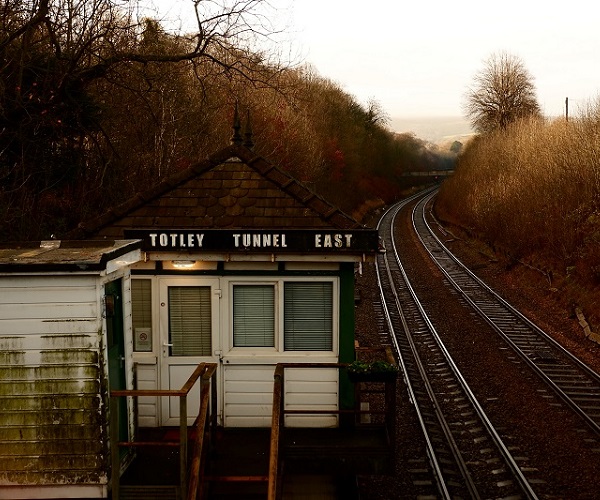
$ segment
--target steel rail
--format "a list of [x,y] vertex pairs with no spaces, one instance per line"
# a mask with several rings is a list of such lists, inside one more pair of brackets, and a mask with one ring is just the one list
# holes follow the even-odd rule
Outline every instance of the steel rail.
[[[440,352],[462,390],[489,436],[495,444],[511,475],[526,498],[538,498],[495,429],[455,364],[428,317],[413,288],[399,257],[393,232],[396,217],[402,207],[414,200],[416,196],[395,206],[394,210],[386,212],[381,219],[379,228],[384,221],[389,225],[389,236],[385,227],[386,243],[391,243],[395,263],[404,282],[401,286],[393,277],[389,261],[381,257],[377,258],[377,272],[385,315],[401,362],[409,390],[409,394],[419,413],[419,420],[428,445],[431,441],[428,436],[427,424],[420,414],[418,399],[412,386],[398,341],[383,288],[382,274],[380,270],[380,261],[385,260],[387,278],[393,283],[394,306],[399,316],[421,379],[432,405],[449,447],[453,449],[452,454],[471,498],[480,498],[477,488],[469,472],[468,468],[452,435],[449,424],[442,415],[442,409],[438,402],[412,337],[409,326],[402,310],[402,305],[395,288],[402,286],[407,290],[411,300],[426,328],[435,341]],[[432,448],[428,452],[440,491],[443,496],[449,494],[442,470],[436,458],[436,451]]]
[[[510,468],[513,476],[517,481],[524,492],[527,494],[528,498],[538,498],[529,482],[514,459],[512,455],[483,409],[453,360],[424,310],[422,311],[435,336],[444,352],[447,356],[448,361],[452,366],[463,387],[463,389],[476,410],[481,420],[507,464]],[[417,203],[413,209],[412,218],[414,228],[415,214],[417,207],[423,205],[423,200],[428,200],[436,194],[433,192],[424,197]],[[414,293],[420,308],[423,307]]]
[[[409,397],[414,406],[418,422],[423,432],[427,454],[429,458],[438,489],[442,498],[450,500],[452,497],[443,478],[442,466],[437,458],[437,455],[433,441],[429,435],[426,423],[420,408],[417,402],[418,400],[412,383],[408,375],[408,370],[398,342],[397,336],[394,333],[394,328],[387,302],[384,296],[384,290],[382,284],[381,266],[380,261],[384,261],[385,273],[392,284],[391,274],[387,260],[381,255],[377,258],[375,267],[379,288],[382,308],[386,322],[390,332],[390,337],[395,349]],[[378,222],[377,229],[379,230],[386,217],[393,213],[392,218],[392,222],[396,215],[402,207],[417,198],[421,194],[416,194],[400,203],[393,206],[385,212]],[[408,331],[408,326],[400,305],[396,289],[390,285],[390,289],[394,295],[398,312],[405,330]]]
[[[417,369],[427,392],[429,398],[435,409],[439,424],[453,456],[471,498],[476,499],[481,498],[479,494],[458,446],[451,431],[449,423],[443,416],[442,408],[438,401],[436,394],[420,356],[412,335],[409,333],[406,337],[416,362]],[[394,250],[394,255],[404,281],[404,285],[413,298],[414,302],[430,332],[434,332],[433,328],[414,293],[404,269],[399,259],[393,235],[391,239]],[[410,332],[410,327],[402,310],[402,305],[395,288],[392,288],[398,313],[401,318],[403,327],[405,332]],[[388,261],[386,265],[390,279],[390,282],[394,282]],[[391,226],[394,227],[397,211],[392,219]],[[447,491],[446,483],[444,481],[443,489]]]
[[[466,477],[465,482],[470,498],[480,499],[467,471],[466,465],[451,434],[448,423],[443,419],[443,414],[418,353],[411,334],[411,329],[406,318],[398,293],[399,288],[407,289],[405,280],[400,283],[393,279],[391,267],[387,256],[379,256],[377,263],[377,272],[384,311],[393,342],[396,348],[410,399],[413,403],[425,442],[427,453],[440,496],[445,499],[450,499],[456,497],[448,488],[449,479],[445,477],[444,470],[448,468],[447,463],[443,466],[444,457],[440,449],[440,441],[436,443],[432,435],[432,422],[424,418],[424,412],[435,416],[435,420],[444,437],[446,444],[460,472],[461,476]],[[385,236],[385,241],[393,249],[389,253],[392,257],[394,265],[398,266],[393,231],[396,216],[402,208],[423,194],[420,193],[396,205],[382,217],[381,222],[386,224],[383,228]],[[399,319],[410,352],[409,356],[400,345],[399,333],[392,319],[394,313]],[[391,293],[393,297],[393,304],[388,304],[389,300],[386,296],[386,291]],[[417,393],[424,391],[427,395],[426,401],[419,397]],[[409,357],[415,368],[409,368],[407,358]],[[405,276],[400,267],[401,279]],[[432,408],[421,408],[426,404]],[[384,274],[379,268],[384,267]],[[424,386],[420,391],[418,385]],[[418,374],[414,374],[415,369]],[[394,311],[389,310],[393,307]]]
[[[473,308],[507,343],[522,360],[598,435],[600,435],[600,375],[571,353],[548,334],[516,309],[469,269],[446,247],[427,222],[426,208],[436,193],[431,194],[420,203],[421,216],[412,220],[414,227],[423,245],[450,283]],[[418,221],[422,221],[423,227],[419,227]]]

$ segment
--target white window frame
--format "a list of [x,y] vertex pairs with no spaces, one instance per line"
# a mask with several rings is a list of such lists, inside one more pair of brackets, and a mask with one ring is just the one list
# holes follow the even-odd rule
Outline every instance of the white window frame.
[[[229,311],[230,325],[228,339],[231,352],[238,352],[246,354],[253,352],[258,352],[267,354],[274,354],[278,353],[281,345],[280,336],[278,331],[278,327],[281,308],[279,304],[279,289],[281,286],[279,280],[267,280],[261,281],[253,279],[249,281],[237,280],[231,281],[228,286],[230,299],[227,310]],[[272,347],[268,346],[262,347],[251,347],[235,346],[233,337],[234,333],[234,293],[233,291],[235,286],[266,286],[273,286],[274,290],[274,344]]]
[[[131,275],[131,281],[144,281],[150,283],[150,288],[151,302],[150,306],[151,314],[151,320],[150,325],[152,340],[152,346],[150,351],[144,350],[136,350],[134,341],[132,338],[132,344],[133,353],[135,358],[142,358],[150,356],[154,356],[160,342],[158,329],[157,324],[158,326],[157,308],[154,306],[158,295],[157,280],[153,277],[138,275]],[[132,303],[133,301],[133,289],[132,291]],[[134,331],[132,335],[136,335]]]
[[[325,357],[338,356],[339,350],[339,278],[335,276],[300,276],[296,277],[282,277],[278,278],[268,277],[262,279],[255,277],[242,278],[244,277],[226,278],[227,283],[222,287],[227,290],[228,305],[225,309],[228,316],[229,334],[226,341],[228,345],[226,350],[230,356],[244,356],[265,355],[294,358],[310,356],[317,357]],[[284,351],[284,286],[285,282],[332,282],[332,316],[332,351],[315,350],[305,351]],[[233,289],[234,285],[273,285],[275,289],[275,302],[274,306],[275,320],[274,347],[234,347],[233,332]]]

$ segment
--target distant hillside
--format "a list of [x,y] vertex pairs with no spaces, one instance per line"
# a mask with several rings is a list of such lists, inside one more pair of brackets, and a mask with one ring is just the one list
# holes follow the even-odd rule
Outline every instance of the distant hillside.
[[394,132],[401,133],[413,132],[419,138],[436,144],[453,140],[460,140],[472,134],[473,132],[468,121],[461,117],[427,117],[423,118],[391,118],[390,127]]

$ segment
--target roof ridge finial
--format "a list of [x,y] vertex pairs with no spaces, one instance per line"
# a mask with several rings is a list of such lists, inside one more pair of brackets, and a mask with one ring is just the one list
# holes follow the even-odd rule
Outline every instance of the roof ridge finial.
[[248,107],[247,112],[247,114],[245,130],[245,135],[244,133],[245,139],[244,144],[248,149],[252,149],[254,147],[254,143],[252,138],[253,134],[252,128],[251,125],[250,113],[250,109]]
[[233,134],[231,138],[231,145],[242,145],[243,139],[240,133],[241,126],[238,108],[238,101],[236,100],[234,111],[233,130]]

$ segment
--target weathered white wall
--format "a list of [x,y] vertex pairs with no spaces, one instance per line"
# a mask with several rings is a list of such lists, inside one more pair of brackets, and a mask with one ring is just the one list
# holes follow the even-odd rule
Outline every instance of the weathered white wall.
[[104,381],[101,342],[102,329],[101,292],[97,276],[71,276],[40,276],[0,277],[0,488],[9,485],[106,484],[104,424],[104,411],[102,398]]
[[[158,373],[156,357],[150,358],[147,357],[135,363],[137,389],[144,390],[154,390],[158,389]],[[159,405],[159,398],[155,396],[143,396],[138,398],[138,425],[142,427],[156,427],[159,425],[158,416],[160,412]]]
[[[224,384],[224,426],[229,427],[270,427],[271,425],[275,365],[226,365],[223,370]],[[284,399],[286,409],[338,410],[338,374],[336,369],[295,369],[289,368],[285,370]],[[295,427],[334,427],[337,423],[337,416],[332,415],[294,415],[286,416],[286,426]]]
[[[275,364],[255,364],[221,365],[218,374],[219,384],[222,380],[223,391],[219,391],[219,397],[223,397],[224,420],[223,425],[227,427],[271,427],[271,420]],[[285,397],[286,409],[299,409],[338,410],[338,375],[337,370],[325,368],[323,369],[286,369],[286,392]],[[139,397],[138,422],[141,427],[155,427],[159,425],[160,404],[157,397]],[[147,358],[136,363],[137,389],[158,389],[158,367],[155,362]],[[332,427],[337,425],[337,415],[298,415],[286,417],[286,425],[296,427]],[[188,397],[188,410],[191,415],[196,416],[198,398],[195,389]],[[178,415],[177,401],[173,400],[173,413]]]

